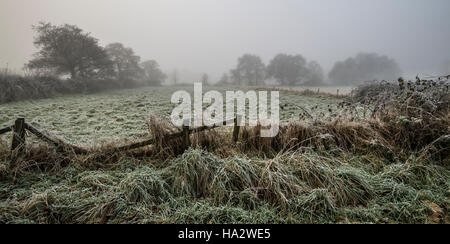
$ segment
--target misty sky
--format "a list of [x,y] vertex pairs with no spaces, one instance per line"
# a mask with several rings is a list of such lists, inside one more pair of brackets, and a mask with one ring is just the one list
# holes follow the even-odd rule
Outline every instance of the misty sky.
[[446,60],[450,60],[450,0],[269,0],[7,0],[0,0],[0,67],[12,67],[19,70],[34,52],[32,25],[42,21],[48,21],[54,24],[75,24],[99,39],[102,45],[114,42],[120,42],[134,49],[143,59],[156,59],[164,70],[181,69],[197,72],[207,72],[215,78],[235,66],[237,57],[245,53],[252,53],[260,55],[266,64],[278,52],[297,54],[301,54],[310,60],[317,60],[328,73],[335,61],[342,60],[361,52],[375,52],[387,55],[396,59],[405,73],[410,74],[416,73],[427,74],[433,72]]

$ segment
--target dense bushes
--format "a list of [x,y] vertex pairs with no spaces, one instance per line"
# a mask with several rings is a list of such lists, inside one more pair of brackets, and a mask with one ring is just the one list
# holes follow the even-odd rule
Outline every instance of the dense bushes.
[[136,87],[143,84],[132,82],[125,83],[114,80],[91,80],[73,79],[65,80],[52,76],[30,76],[14,75],[0,74],[0,104],[17,101],[32,99],[47,98],[62,94],[68,94],[87,93],[98,92],[106,90],[124,88],[129,88]]
[[66,93],[67,89],[60,80],[53,77],[28,77],[16,75],[0,75],[0,103],[4,103],[21,100],[28,99],[43,98],[52,96],[57,93]]

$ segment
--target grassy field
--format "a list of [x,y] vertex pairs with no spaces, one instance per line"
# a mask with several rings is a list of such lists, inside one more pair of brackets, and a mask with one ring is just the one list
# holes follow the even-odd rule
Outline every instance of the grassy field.
[[[0,105],[0,127],[11,126],[18,115],[24,117],[33,125],[72,143],[82,145],[90,144],[94,145],[104,141],[119,141],[127,138],[131,140],[149,136],[148,123],[150,114],[164,119],[169,117],[175,105],[171,104],[170,99],[174,92],[181,89],[192,92],[194,87],[148,87],[144,88],[108,92],[90,95],[78,95],[12,103]],[[336,107],[340,100],[328,98],[299,96],[295,94],[286,93],[281,98],[280,103],[300,104],[306,108],[318,106],[314,113],[328,112],[328,106]],[[298,115],[301,110],[291,105],[280,111],[280,117],[283,122],[298,119]],[[223,92],[235,88],[208,88]]]
[[[334,115],[345,109],[338,105],[344,99],[323,95],[304,95],[288,91],[280,93],[281,103],[301,105],[321,120],[299,122],[299,108],[290,105],[281,110],[283,125],[278,137],[263,140],[257,136],[257,128],[242,128],[238,144],[232,143],[231,135],[225,131],[213,131],[192,137],[193,147],[182,154],[179,150],[180,141],[168,142],[164,140],[170,127],[164,122],[171,112],[170,96],[175,89],[162,87],[108,92],[100,94],[71,96],[0,105],[0,128],[12,124],[16,116],[23,116],[35,126],[72,143],[86,147],[98,146],[100,141],[116,144],[153,137],[159,142],[153,147],[134,152],[102,154],[101,150],[88,155],[75,155],[71,153],[59,153],[50,146],[29,143],[26,156],[18,159],[16,168],[10,169],[9,134],[0,136],[0,223],[255,223],[449,223],[450,195],[450,164],[448,156],[448,125],[444,124],[441,130],[436,131],[420,124],[372,121],[362,118],[358,121],[338,120]],[[149,124],[150,114],[161,118]]]

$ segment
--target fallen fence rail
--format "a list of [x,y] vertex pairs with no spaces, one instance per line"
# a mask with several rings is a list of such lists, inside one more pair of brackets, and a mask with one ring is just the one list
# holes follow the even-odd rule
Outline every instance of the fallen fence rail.
[[[15,120],[15,125],[0,129],[0,135],[12,131],[14,132],[12,141],[11,150],[16,158],[17,152],[21,153],[25,151],[26,135],[25,130],[27,130],[42,140],[54,146],[60,151],[73,152],[76,154],[88,154],[92,151],[67,143],[59,139],[56,139],[40,130],[29,123],[25,122],[25,118],[20,117]],[[188,126],[183,126],[183,130],[165,137],[166,140],[172,140],[178,138],[184,138],[184,145],[187,149],[190,145],[190,134],[194,133],[198,133],[231,124],[234,124],[233,135],[233,141],[237,142],[239,134],[241,116],[237,115],[234,119],[226,120],[211,126],[203,126],[196,128],[191,128]],[[147,140],[123,146],[112,148],[106,152],[113,152],[128,151],[155,144],[156,140],[154,139]]]
[[12,126],[8,126],[10,127],[7,127],[0,129],[0,135],[4,134],[8,132],[12,131]]
[[65,151],[69,150],[74,152],[77,154],[85,154],[89,153],[89,150],[84,149],[67,143],[60,140],[54,139],[39,130],[30,124],[25,122],[25,129],[26,129],[35,135],[39,138],[47,142],[48,143],[52,144],[56,147],[60,149]]

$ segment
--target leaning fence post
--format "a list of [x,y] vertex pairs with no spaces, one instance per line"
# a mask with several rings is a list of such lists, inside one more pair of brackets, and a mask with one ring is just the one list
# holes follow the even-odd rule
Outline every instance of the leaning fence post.
[[190,145],[190,127],[189,129],[190,120],[185,120],[183,124],[183,140],[184,150],[188,149],[188,148]]
[[19,152],[23,152],[25,148],[25,119],[22,117],[18,117],[15,122],[13,133],[11,150],[14,151],[17,149]]
[[23,153],[25,150],[25,119],[21,117],[18,117],[15,122],[15,124],[13,130],[13,135],[12,139],[11,150],[12,154],[11,155],[11,159],[10,168],[14,168],[15,166],[17,157],[19,153]]
[[235,143],[237,142],[239,137],[240,123],[241,119],[241,115],[237,115],[234,119],[234,123],[233,136],[233,142]]

